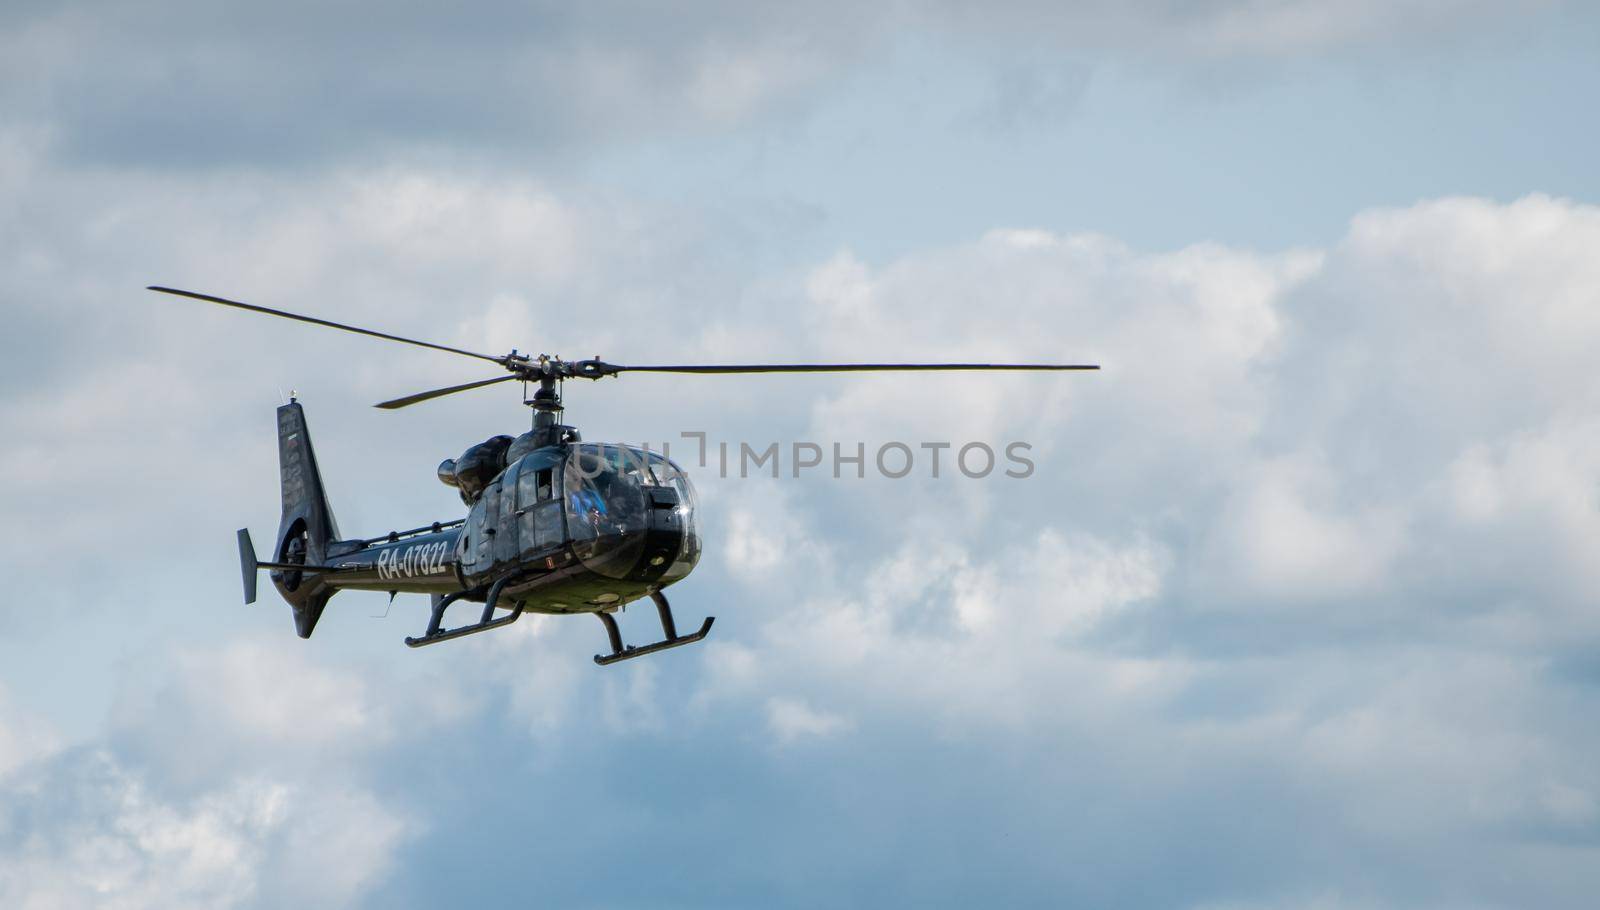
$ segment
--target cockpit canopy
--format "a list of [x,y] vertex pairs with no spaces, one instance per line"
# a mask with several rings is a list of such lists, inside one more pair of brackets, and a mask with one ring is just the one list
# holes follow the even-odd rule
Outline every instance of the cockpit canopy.
[[656,510],[672,509],[684,532],[673,553],[648,553],[651,565],[669,564],[662,582],[669,582],[687,575],[699,558],[700,543],[694,517],[695,495],[687,476],[676,464],[658,453],[623,445],[587,443],[569,446],[563,476],[568,533],[585,565],[602,574],[620,577],[637,567],[650,543],[651,513]]

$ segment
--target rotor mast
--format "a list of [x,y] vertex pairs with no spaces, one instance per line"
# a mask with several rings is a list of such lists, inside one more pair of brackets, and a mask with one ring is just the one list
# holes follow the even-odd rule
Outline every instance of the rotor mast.
[[[533,430],[535,434],[535,446],[542,447],[560,444],[570,428],[563,425],[562,420],[564,410],[561,396],[560,379],[553,371],[542,371],[536,378],[538,385],[531,398],[525,399],[524,403],[533,409]],[[542,355],[540,361],[547,359]]]

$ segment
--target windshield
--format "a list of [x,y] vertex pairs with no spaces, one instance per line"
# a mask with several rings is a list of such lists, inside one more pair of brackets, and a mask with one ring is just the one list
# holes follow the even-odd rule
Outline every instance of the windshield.
[[581,559],[593,570],[620,578],[631,570],[643,547],[643,532],[648,529],[645,486],[654,484],[644,458],[627,448],[613,445],[583,444],[572,448],[563,474],[568,530]]
[[647,450],[627,446],[588,443],[571,446],[561,478],[568,533],[577,554],[587,568],[612,578],[649,577],[669,582],[686,576],[698,560],[700,548],[693,521],[694,492],[682,470],[668,459]]

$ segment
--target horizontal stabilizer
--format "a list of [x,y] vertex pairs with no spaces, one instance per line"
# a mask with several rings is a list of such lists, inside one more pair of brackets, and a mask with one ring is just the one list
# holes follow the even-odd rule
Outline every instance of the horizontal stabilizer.
[[240,529],[237,533],[246,604],[255,603],[257,591],[257,572],[261,569],[285,572],[318,572],[335,571],[335,566],[261,561],[256,558],[250,535],[247,529]]
[[256,558],[254,549],[248,529],[239,529],[237,533],[240,559],[244,590],[244,599],[246,604],[255,603],[257,590],[257,572],[259,564]]

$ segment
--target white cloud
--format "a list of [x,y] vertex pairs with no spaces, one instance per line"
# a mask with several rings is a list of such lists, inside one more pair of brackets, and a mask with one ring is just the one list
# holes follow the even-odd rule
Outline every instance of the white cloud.
[[1585,638],[1600,631],[1600,619],[1592,616],[1593,593],[1600,584],[1600,569],[1593,556],[1600,551],[1600,428],[1591,417],[1558,418],[1499,439],[1475,442],[1463,448],[1440,472],[1424,510],[1434,522],[1429,530],[1450,535],[1440,543],[1455,549],[1459,574],[1478,583],[1520,590],[1524,596],[1540,598],[1549,612],[1536,623],[1544,628],[1539,637],[1554,644],[1578,632]]
[[1516,5],[1488,0],[1416,0],[1394,3],[1364,1],[1336,3],[1314,0],[1248,0],[1244,2],[1210,4],[1197,16],[1179,18],[1174,37],[1194,54],[1210,57],[1249,57],[1286,58],[1313,52],[1400,41],[1447,32],[1467,32],[1476,27],[1503,20],[1518,12]]
[[1190,77],[1196,67],[1236,61],[1283,63],[1311,57],[1386,52],[1391,55],[1453,39],[1505,42],[1528,15],[1527,5],[1491,0],[1406,0],[1387,3],[1322,0],[1229,0],[1192,4],[1106,2],[1043,3],[1021,0],[975,8],[960,4],[900,5],[697,3],[661,11],[605,2],[574,11],[542,4],[491,4],[469,20],[421,8],[388,10],[382,15],[334,14],[317,4],[285,3],[269,21],[244,8],[196,18],[184,3],[150,3],[134,15],[115,6],[64,9],[29,3],[10,10],[0,44],[0,96],[17,128],[48,137],[66,154],[98,160],[169,163],[259,162],[272,166],[404,151],[429,157],[464,148],[549,156],[680,133],[686,129],[714,130],[811,101],[912,39],[940,44],[945,56],[984,56],[995,42],[1099,60],[1138,61]]
[[[209,653],[162,653],[146,678],[131,666],[122,676],[127,694],[119,704],[106,740],[52,750],[50,731],[0,716],[0,757],[10,762],[0,783],[0,902],[9,907],[232,907],[273,905],[348,906],[390,875],[397,850],[421,832],[423,826],[372,793],[361,762],[392,735],[378,702],[358,675],[317,665],[301,651],[237,644]],[[423,700],[411,696],[408,723],[419,730],[432,727]]]
[[[403,720],[395,715],[401,706],[375,692],[371,683],[356,672],[314,659],[296,638],[233,644],[202,652],[165,649],[134,663],[110,718],[111,733],[122,752],[149,756],[169,781],[190,791],[203,786],[221,786],[254,768],[265,774],[281,774],[292,770],[308,779],[327,780],[329,763],[356,763],[394,740],[400,727],[419,730],[448,724],[450,718],[424,697],[406,698]],[[332,780],[348,780],[344,773],[333,773]],[[149,666],[155,659],[165,666]]]
[[1405,544],[1402,507],[1378,505],[1352,511],[1340,501],[1335,472],[1310,457],[1264,459],[1236,490],[1216,523],[1217,537],[1210,555],[1220,571],[1213,580],[1224,593],[1280,603],[1307,601],[1319,603],[1368,595],[1383,585],[1390,565]]
[[60,747],[58,737],[46,722],[22,709],[8,690],[0,683],[0,781],[20,767],[54,753]]
[[960,728],[1035,722],[1059,715],[1061,688],[1088,685],[1101,696],[1140,702],[1170,694],[1184,673],[1181,663],[1099,655],[1089,636],[1120,612],[1148,602],[1160,592],[1164,556],[1146,541],[1120,547],[1047,529],[1027,546],[982,559],[946,542],[909,543],[854,577],[854,567],[839,564],[832,576],[807,559],[790,565],[785,576],[765,583],[808,592],[801,604],[744,619],[760,623],[760,637],[753,649],[719,653],[710,663],[710,699],[727,702],[763,698],[768,724],[784,742],[806,733],[834,732],[833,712],[815,710],[789,693],[799,689],[826,694],[831,704],[855,706],[852,713],[911,710]]
[[9,790],[5,799],[10,844],[0,849],[0,901],[17,908],[213,908],[257,905],[265,893],[293,899],[301,906],[346,906],[391,869],[392,853],[411,826],[365,794],[320,790],[250,776],[187,800],[164,800],[138,775],[106,754],[86,754],[37,771],[38,779]]
[[360,790],[336,789],[331,792],[306,794],[299,812],[282,838],[275,868],[269,871],[275,876],[274,896],[289,900],[298,906],[348,907],[375,887],[387,881],[395,869],[397,848],[421,834],[419,823],[383,804],[371,794]]
[[389,737],[389,722],[364,680],[353,673],[332,670],[312,664],[303,653],[274,643],[237,644],[213,653],[181,657],[179,690],[196,716],[205,718],[208,726],[226,725],[241,734],[268,741],[279,747],[325,750],[341,742],[376,743]]
[[788,744],[802,739],[835,735],[849,726],[847,719],[839,715],[815,709],[802,699],[779,697],[772,697],[765,702],[769,729],[780,744]]
[[117,767],[108,756],[94,756],[78,780],[69,782],[89,817],[73,817],[57,808],[48,828],[27,831],[20,849],[0,857],[0,890],[8,906],[23,907],[172,907],[238,906],[255,892],[261,857],[257,839],[284,822],[286,794],[282,788],[256,781],[203,797],[192,806],[176,807],[152,799],[142,784]]

